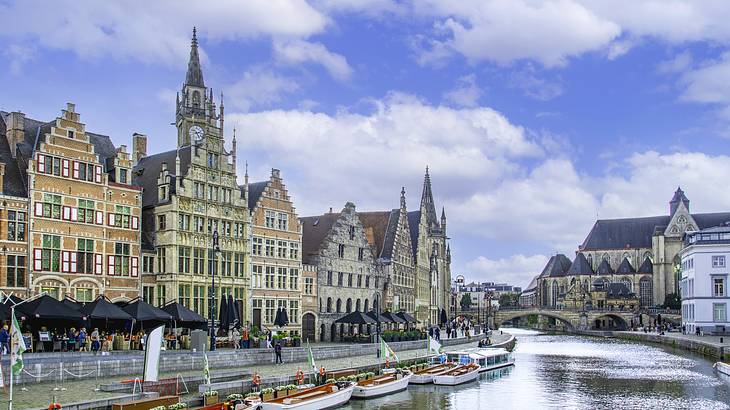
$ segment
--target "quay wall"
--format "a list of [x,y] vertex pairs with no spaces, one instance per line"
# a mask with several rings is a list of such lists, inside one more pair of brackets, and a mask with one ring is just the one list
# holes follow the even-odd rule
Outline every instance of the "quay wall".
[[720,361],[730,360],[730,351],[723,346],[700,340],[667,337],[655,334],[645,333],[613,332],[613,337],[626,340],[659,344],[674,347],[701,354]]

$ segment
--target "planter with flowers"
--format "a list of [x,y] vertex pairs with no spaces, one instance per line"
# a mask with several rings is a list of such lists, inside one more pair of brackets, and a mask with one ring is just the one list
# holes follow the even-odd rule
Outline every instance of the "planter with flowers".
[[275,394],[276,398],[286,397],[288,395],[287,386],[278,386],[276,387],[275,388]]
[[181,402],[179,403],[178,403],[167,406],[167,410],[175,410],[184,409],[188,407],[186,403]]
[[214,390],[210,390],[203,393],[202,394],[204,401],[204,405],[206,406],[218,403],[219,401],[219,396],[218,391]]
[[266,388],[261,391],[261,396],[263,401],[268,401],[274,399],[274,395],[275,391],[273,388]]

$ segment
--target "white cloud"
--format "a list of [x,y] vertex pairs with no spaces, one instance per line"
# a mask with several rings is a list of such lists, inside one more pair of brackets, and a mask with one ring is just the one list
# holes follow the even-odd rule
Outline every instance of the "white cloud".
[[15,44],[11,44],[6,49],[4,53],[8,59],[9,63],[10,73],[13,75],[17,75],[21,74],[25,64],[31,61],[36,57],[37,51],[34,47]]
[[531,98],[542,101],[548,101],[558,97],[564,92],[563,86],[560,79],[551,80],[538,76],[537,71],[533,65],[528,64],[524,69],[513,71],[509,80],[510,86],[522,90],[523,94]]
[[274,42],[274,49],[275,57],[278,62],[292,65],[296,65],[304,63],[316,63],[322,65],[329,73],[334,78],[340,81],[348,80],[352,74],[352,69],[349,65],[345,57],[339,54],[331,52],[321,43],[314,43],[298,39],[294,40],[278,40]]
[[693,62],[693,57],[689,52],[685,51],[678,54],[671,59],[661,62],[657,67],[657,71],[662,74],[671,74],[682,73],[692,66]]
[[483,93],[481,89],[476,83],[476,76],[473,74],[461,77],[457,80],[457,84],[455,88],[445,93],[444,98],[445,100],[458,106],[469,107],[473,107],[477,105],[479,99]]
[[246,112],[254,108],[267,108],[276,103],[280,102],[285,95],[295,92],[299,89],[298,83],[295,79],[279,75],[266,66],[254,66],[243,74],[243,75],[237,82],[226,88],[226,92],[227,96],[225,102],[235,109]]
[[505,258],[491,259],[484,256],[480,256],[468,262],[466,266],[469,271],[467,280],[486,281],[501,283],[506,283],[525,288],[536,274],[540,273],[549,259],[547,255],[537,254],[528,256],[521,254],[516,254]]
[[687,86],[682,96],[682,100],[704,103],[730,103],[730,52],[723,55],[719,60],[706,63],[701,67],[686,73],[680,81]]
[[230,0],[182,3],[171,0],[163,0],[139,4],[131,1],[109,2],[99,2],[87,0],[62,0],[51,2],[31,0],[0,3],[0,13],[3,17],[0,34],[19,41],[24,40],[36,42],[43,47],[72,51],[81,57],[89,59],[108,57],[152,63],[160,62],[177,65],[188,56],[191,28],[196,25],[207,41],[237,39],[261,36],[282,36],[305,37],[322,32],[328,23],[328,17],[316,10],[303,0],[286,1],[254,0],[242,2]]

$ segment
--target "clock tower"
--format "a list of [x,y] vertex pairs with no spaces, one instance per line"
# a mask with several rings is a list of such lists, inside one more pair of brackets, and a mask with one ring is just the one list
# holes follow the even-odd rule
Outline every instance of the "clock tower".
[[223,106],[218,114],[212,91],[205,87],[199,56],[196,28],[193,28],[193,33],[190,54],[185,82],[182,87],[182,92],[178,94],[176,104],[176,123],[178,130],[178,148],[191,145],[201,146],[205,139],[210,139],[205,146],[214,149],[222,144]]

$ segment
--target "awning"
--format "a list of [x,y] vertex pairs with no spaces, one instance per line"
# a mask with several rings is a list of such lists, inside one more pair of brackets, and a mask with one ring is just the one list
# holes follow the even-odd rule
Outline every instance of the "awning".
[[336,323],[351,324],[377,324],[376,320],[364,313],[359,311],[355,311],[348,314],[334,321]]

